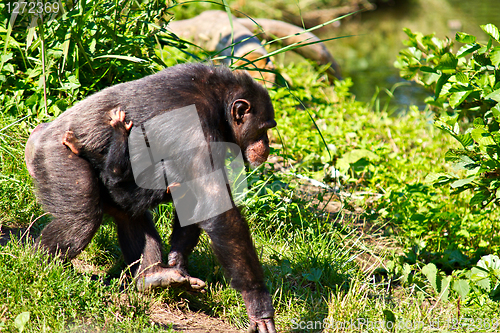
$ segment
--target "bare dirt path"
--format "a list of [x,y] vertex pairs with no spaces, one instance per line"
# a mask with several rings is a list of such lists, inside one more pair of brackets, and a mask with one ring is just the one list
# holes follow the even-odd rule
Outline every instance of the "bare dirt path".
[[184,312],[178,309],[171,308],[164,305],[154,305],[151,310],[151,320],[159,324],[168,326],[172,324],[172,328],[176,331],[181,331],[187,333],[241,333],[245,331],[238,330],[222,320],[218,318],[211,317],[203,313],[189,312],[191,311]]

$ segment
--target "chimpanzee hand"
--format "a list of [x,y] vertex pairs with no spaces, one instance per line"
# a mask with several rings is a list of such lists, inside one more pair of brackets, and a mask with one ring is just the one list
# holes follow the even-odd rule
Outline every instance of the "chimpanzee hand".
[[276,333],[274,322],[274,318],[259,319],[254,321],[251,317],[250,319],[250,325],[247,331],[247,333]]
[[266,289],[260,289],[262,290],[242,291],[242,295],[247,309],[247,313],[250,321],[250,325],[247,331],[249,333],[276,333],[274,322],[274,310],[271,297]]

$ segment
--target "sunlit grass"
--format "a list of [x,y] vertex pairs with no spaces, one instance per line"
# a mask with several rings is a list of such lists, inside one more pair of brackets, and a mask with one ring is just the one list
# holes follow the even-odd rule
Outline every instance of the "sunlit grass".
[[[281,331],[294,330],[297,322],[382,321],[451,321],[459,316],[484,319],[498,317],[498,307],[485,292],[462,299],[451,289],[448,299],[440,299],[420,269],[429,262],[436,263],[442,275],[460,276],[484,254],[499,251],[499,213],[492,208],[477,212],[467,205],[470,195],[451,196],[449,189],[435,188],[424,182],[426,174],[449,169],[443,158],[445,151],[456,143],[433,127],[431,114],[412,107],[396,118],[383,111],[385,99],[371,105],[359,102],[350,92],[351,80],[329,83],[324,75],[305,62],[283,66],[278,63],[278,70],[286,75],[288,86],[269,89],[276,111],[277,128],[271,132],[273,152],[270,162],[249,177],[252,188],[242,208],[251,229],[256,247],[276,309],[276,321]],[[242,298],[230,285],[211,250],[209,238],[204,234],[190,259],[189,273],[208,282],[208,292],[202,296],[171,289],[156,291],[145,297],[134,290],[122,259],[113,222],[106,220],[86,250],[70,265],[32,251],[33,238],[50,219],[36,202],[33,184],[24,165],[24,145],[31,130],[40,122],[50,120],[52,116],[43,114],[41,87],[27,72],[19,50],[13,43],[7,51],[14,54],[13,72],[7,67],[0,73],[4,90],[0,98],[0,219],[3,234],[0,252],[0,329],[19,331],[21,323],[27,332],[54,331],[170,331],[167,327],[153,326],[151,317],[152,305],[198,311],[226,320],[239,328],[246,328],[248,321]],[[153,63],[101,62],[86,63],[83,56],[71,58],[63,85],[74,82],[77,69],[81,85],[60,92],[55,61],[49,76],[54,89],[49,91],[49,108],[54,116],[88,94],[114,82],[127,81],[160,68],[160,59]],[[135,28],[120,20],[123,35],[116,39],[116,51],[143,57],[161,54],[165,66],[188,61],[186,54],[150,42],[140,21]],[[172,204],[165,204],[153,211],[167,252],[173,211]],[[86,22],[80,20],[72,36],[90,45],[93,39]],[[58,51],[67,32],[64,26],[54,25],[54,41],[48,47]],[[40,70],[34,60],[28,72]],[[106,20],[105,12],[98,12],[100,23]],[[450,253],[462,259],[451,264]],[[140,35],[136,44],[129,41],[136,33]],[[27,37],[18,31],[13,37]],[[114,36],[104,36],[110,43]]]

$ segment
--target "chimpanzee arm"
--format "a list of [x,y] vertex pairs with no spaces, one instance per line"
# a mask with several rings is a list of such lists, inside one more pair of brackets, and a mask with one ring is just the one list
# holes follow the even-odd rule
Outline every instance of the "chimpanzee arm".
[[257,332],[257,328],[260,333],[274,333],[275,331],[273,318],[274,314],[274,310],[271,297],[265,285],[263,271],[258,259],[250,234],[248,225],[236,207],[214,218],[200,223],[200,227],[208,234],[212,241],[212,247],[220,263],[231,280],[231,284],[234,289],[241,291],[247,310],[250,321],[250,332]]

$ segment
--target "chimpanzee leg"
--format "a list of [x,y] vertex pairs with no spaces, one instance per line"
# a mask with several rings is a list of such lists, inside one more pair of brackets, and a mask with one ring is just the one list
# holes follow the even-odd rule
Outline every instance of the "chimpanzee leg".
[[168,262],[169,266],[178,268],[185,273],[187,273],[188,257],[198,243],[200,234],[200,228],[195,224],[190,225],[183,227],[181,227],[177,213],[175,213],[173,228],[170,241],[171,247],[168,257]]
[[231,280],[231,284],[234,289],[241,291],[247,310],[250,321],[250,327],[249,332],[266,332],[275,333],[273,318],[274,314],[274,310],[271,297],[265,285],[263,271],[254,248],[248,225],[236,207],[215,218],[200,223],[200,227],[204,229],[212,240],[212,247],[220,263]]
[[199,279],[191,277],[177,268],[172,267],[168,267],[162,263],[162,249],[160,236],[156,230],[154,223],[149,212],[136,217],[132,217],[114,208],[109,208],[105,211],[113,216],[117,225],[119,241],[126,263],[132,266],[132,272],[137,278],[137,287],[139,291],[146,292],[155,287],[164,287],[171,286],[176,287],[181,286],[191,290],[199,290],[205,288],[205,283]]
[[125,112],[119,108],[115,108],[109,112],[110,118],[110,125],[114,128],[113,135],[105,163],[105,166],[102,174],[103,180],[112,186],[116,184],[117,181],[127,177],[130,171],[130,160],[128,152],[128,134],[133,125],[132,121],[125,122]]
[[62,140],[62,143],[70,149],[75,155],[79,155],[83,146],[81,144],[74,135],[73,131],[69,130],[64,133]]
[[[133,125],[132,121],[125,122],[126,113],[118,107],[113,109],[108,112],[109,118],[109,125],[114,129],[107,154],[101,174],[101,178],[106,186],[112,186],[127,177],[129,173],[130,165],[128,151],[128,134]],[[94,165],[98,164],[102,156],[99,154],[89,153],[75,135],[72,130],[66,130],[62,136],[62,144],[69,148],[75,155],[81,156],[88,160]]]
[[38,197],[46,211],[50,212],[54,218],[43,230],[37,241],[38,245],[46,249],[52,254],[61,253],[65,258],[70,259],[78,255],[89,243],[101,224],[102,218],[102,211],[100,200],[98,180],[91,166],[88,162],[69,151],[61,142],[59,133],[53,133],[55,135],[44,137],[44,143],[37,146],[33,162],[37,184]]

